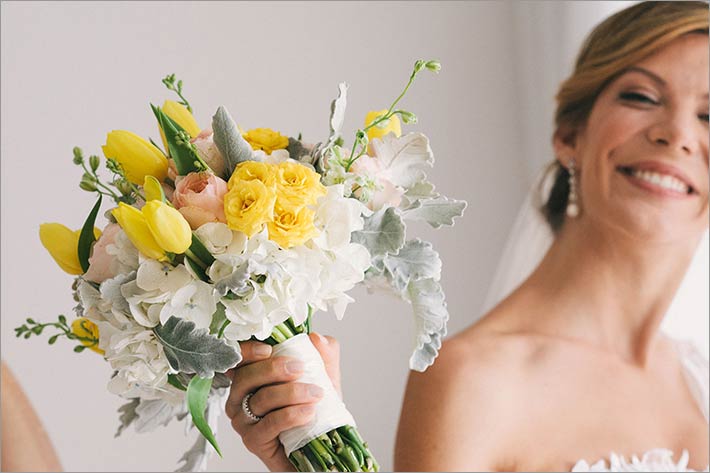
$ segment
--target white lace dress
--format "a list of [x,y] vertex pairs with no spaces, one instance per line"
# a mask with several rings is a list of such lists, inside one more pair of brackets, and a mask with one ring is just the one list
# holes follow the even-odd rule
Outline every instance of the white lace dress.
[[[688,469],[689,456],[687,449],[683,451],[678,459],[674,460],[672,451],[664,448],[657,448],[644,453],[640,458],[635,455],[629,459],[612,452],[608,460],[602,459],[591,465],[585,460],[578,461],[571,471],[578,472],[692,472],[697,470]],[[710,392],[709,388],[710,368],[708,361],[691,342],[678,342],[677,346],[688,384],[692,393],[707,421],[710,401]],[[710,471],[707,467],[705,471]]]

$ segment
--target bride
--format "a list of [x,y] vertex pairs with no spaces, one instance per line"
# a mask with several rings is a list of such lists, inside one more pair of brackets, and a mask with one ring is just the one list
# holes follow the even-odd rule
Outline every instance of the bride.
[[[708,467],[708,363],[692,345],[667,338],[658,328],[708,226],[708,51],[708,5],[702,2],[641,2],[608,18],[592,32],[581,50],[572,76],[563,83],[557,96],[554,183],[542,210],[556,238],[536,269],[517,289],[470,328],[445,341],[437,361],[424,373],[411,372],[404,400],[395,451],[395,470],[413,471],[547,470],[552,471],[683,471]],[[269,356],[269,348],[254,341],[243,344],[245,363],[234,370],[234,382],[226,410],[247,447],[275,471],[292,469],[278,443],[277,433],[310,420],[319,390],[295,383],[299,366]],[[337,386],[337,344],[312,335]],[[249,392],[248,405],[257,422],[246,417],[240,404]]]

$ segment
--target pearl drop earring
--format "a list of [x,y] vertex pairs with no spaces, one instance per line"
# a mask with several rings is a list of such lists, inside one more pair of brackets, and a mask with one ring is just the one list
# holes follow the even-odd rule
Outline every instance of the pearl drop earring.
[[576,186],[575,167],[575,161],[573,157],[569,162],[568,166],[569,180],[568,178],[569,186],[569,192],[568,201],[566,209],[566,215],[571,218],[576,218],[579,214],[579,208],[577,190]]

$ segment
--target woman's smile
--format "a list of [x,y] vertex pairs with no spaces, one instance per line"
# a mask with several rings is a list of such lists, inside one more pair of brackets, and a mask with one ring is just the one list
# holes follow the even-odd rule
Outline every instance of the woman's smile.
[[678,199],[687,199],[699,194],[688,178],[677,167],[657,161],[647,161],[628,165],[621,165],[616,167],[616,171],[623,175],[626,180],[638,188],[657,196]]

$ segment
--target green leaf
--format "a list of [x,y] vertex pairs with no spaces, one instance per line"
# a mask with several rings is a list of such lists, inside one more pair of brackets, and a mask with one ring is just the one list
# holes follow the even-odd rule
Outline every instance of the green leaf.
[[176,371],[187,373],[195,373],[202,378],[212,378],[215,372],[224,372],[238,364],[242,358],[241,353],[234,347],[208,333],[208,328],[197,329],[194,323],[171,315],[164,325],[157,326],[152,330],[163,346],[165,354],[171,367]]
[[216,112],[212,119],[213,137],[214,142],[225,160],[225,173],[227,178],[229,178],[238,164],[242,162],[256,160],[253,149],[249,143],[243,138],[230,114],[225,107],[220,106]]
[[186,387],[184,386],[183,385],[175,374],[168,374],[168,383],[173,386],[180,390],[185,391],[186,391]]
[[227,319],[226,320],[225,308],[222,303],[218,303],[216,310],[212,316],[212,321],[209,330],[211,334],[216,335],[221,339],[221,334],[220,332]]
[[187,398],[188,408],[194,424],[200,432],[210,443],[215,449],[219,456],[223,457],[213,433],[205,417],[205,411],[210,390],[212,383],[212,377],[206,378],[198,376],[194,376],[190,382],[187,389]]
[[192,253],[207,267],[214,263],[215,259],[214,257],[204,245],[198,237],[193,233],[192,236],[192,242],[189,248]]
[[100,194],[98,199],[92,210],[87,218],[81,231],[78,246],[78,256],[82,271],[86,272],[89,268],[89,260],[92,244],[96,241],[94,233],[94,226],[97,214],[101,205],[102,197]]
[[351,238],[353,242],[362,244],[367,248],[372,256],[395,253],[404,245],[405,239],[405,226],[400,216],[394,207],[387,207],[376,212],[364,219],[364,226],[362,230],[353,233]]
[[161,108],[151,104],[151,107],[165,136],[170,157],[174,160],[178,174],[182,176],[186,175],[190,172],[198,172],[203,169],[194,163],[201,161],[199,157],[191,146],[184,146],[178,142],[178,132],[186,132],[182,127],[163,112]]

